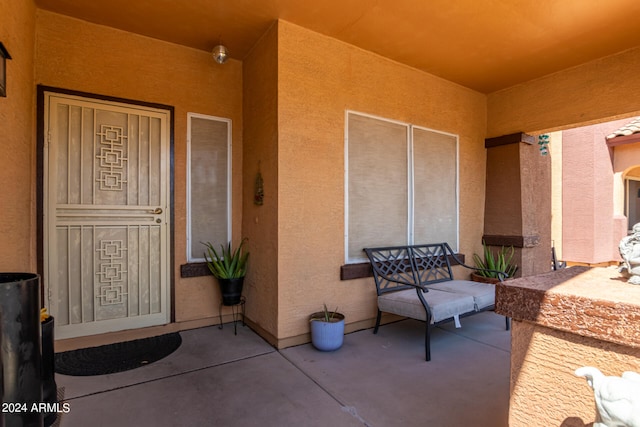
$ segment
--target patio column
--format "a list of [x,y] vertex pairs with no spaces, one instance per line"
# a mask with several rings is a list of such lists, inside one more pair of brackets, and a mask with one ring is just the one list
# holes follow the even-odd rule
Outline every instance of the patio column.
[[488,246],[513,246],[516,250],[514,261],[519,267],[518,276],[529,276],[549,271],[551,267],[551,166],[549,155],[542,155],[533,136],[523,133],[517,133],[498,137],[484,139],[487,149],[487,165],[484,232],[483,238]]

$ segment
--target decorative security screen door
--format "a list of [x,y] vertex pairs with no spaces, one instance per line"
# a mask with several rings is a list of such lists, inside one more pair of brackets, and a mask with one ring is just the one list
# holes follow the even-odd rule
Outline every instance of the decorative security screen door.
[[44,164],[45,170],[44,217],[44,281],[48,308],[56,320],[56,338],[68,338],[163,324],[170,322],[169,263],[169,141],[170,111],[59,94],[45,93],[45,133]]

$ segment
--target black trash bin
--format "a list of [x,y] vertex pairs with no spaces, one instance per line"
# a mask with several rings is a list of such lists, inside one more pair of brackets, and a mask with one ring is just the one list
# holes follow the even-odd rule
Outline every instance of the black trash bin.
[[57,385],[55,379],[55,366],[54,343],[54,318],[50,315],[47,319],[41,322],[42,328],[42,398],[44,403],[48,404],[48,408],[44,413],[44,426],[49,427],[56,421],[57,415],[57,411],[51,408],[56,408],[56,403],[58,403],[57,392]]
[[[4,400],[4,385],[3,374],[2,357],[2,353],[0,349],[0,403],[5,401]],[[0,412],[0,427],[5,427],[4,420],[4,418]],[[1,346],[2,332],[2,324],[0,320],[0,344]]]
[[42,401],[41,368],[40,284],[38,275],[29,273],[0,273],[0,326],[2,333],[0,341],[1,347],[0,358],[2,362],[3,386],[3,408],[8,409],[0,414],[3,418],[4,427],[43,427],[43,415],[41,411],[35,410],[33,405],[39,405]]

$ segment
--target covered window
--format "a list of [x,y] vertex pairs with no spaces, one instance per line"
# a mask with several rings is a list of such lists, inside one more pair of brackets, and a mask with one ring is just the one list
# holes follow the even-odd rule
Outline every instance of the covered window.
[[201,242],[211,242],[216,247],[231,241],[231,120],[192,113],[188,113],[187,186],[187,254],[188,262],[204,261],[204,248]]
[[458,136],[404,123],[349,111],[346,118],[347,128],[345,134],[346,175],[345,179],[346,195],[345,245],[347,263],[366,261],[363,247],[446,242],[456,251],[458,244]]

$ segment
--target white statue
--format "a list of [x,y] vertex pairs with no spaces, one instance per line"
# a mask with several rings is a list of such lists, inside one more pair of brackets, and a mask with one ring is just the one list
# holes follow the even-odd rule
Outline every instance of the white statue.
[[619,244],[619,250],[620,254],[623,259],[623,263],[619,270],[629,278],[628,282],[635,285],[640,285],[640,223],[633,225],[633,233],[622,238]]
[[575,371],[576,376],[585,377],[594,391],[596,406],[601,421],[593,423],[593,427],[640,427],[640,374],[628,371],[623,373],[621,377],[605,376],[601,371],[594,367],[582,367]]

